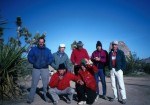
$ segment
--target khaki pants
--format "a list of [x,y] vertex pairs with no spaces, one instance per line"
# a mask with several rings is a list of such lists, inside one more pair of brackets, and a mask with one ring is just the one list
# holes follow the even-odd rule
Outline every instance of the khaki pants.
[[73,98],[73,93],[74,95],[75,91],[73,88],[69,87],[63,90],[60,90],[56,88],[50,88],[48,91],[51,96],[52,96],[54,102],[55,101],[56,102],[60,100],[59,96],[57,95],[67,95],[68,96],[67,99],[68,97],[71,102]]

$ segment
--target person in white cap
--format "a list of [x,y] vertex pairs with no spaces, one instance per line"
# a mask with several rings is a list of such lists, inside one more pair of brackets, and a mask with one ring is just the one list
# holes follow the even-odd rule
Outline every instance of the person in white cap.
[[112,44],[112,49],[109,54],[109,62],[110,74],[112,85],[113,92],[114,94],[114,98],[109,100],[112,101],[118,100],[118,97],[116,85],[117,83],[116,84],[117,80],[120,88],[120,90],[122,101],[121,100],[122,104],[125,104],[126,102],[126,92],[124,83],[123,74],[123,70],[125,70],[126,65],[126,61],[124,53],[122,50],[118,49],[118,41],[113,41]]
[[58,51],[53,54],[53,60],[52,64],[51,64],[54,69],[57,70],[58,70],[59,64],[60,64],[64,63],[67,69],[72,72],[73,71],[73,67],[69,58],[68,57],[68,56],[65,52],[65,48],[66,48],[65,44],[60,44],[58,50]]

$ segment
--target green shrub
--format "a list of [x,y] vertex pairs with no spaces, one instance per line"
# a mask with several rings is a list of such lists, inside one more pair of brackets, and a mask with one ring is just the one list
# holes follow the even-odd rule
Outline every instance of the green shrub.
[[136,72],[140,72],[143,71],[143,67],[142,64],[143,64],[139,58],[138,58],[136,54],[132,54],[129,58],[125,58],[127,59],[126,69],[124,70],[124,74],[127,75],[129,75]]
[[19,72],[17,72],[23,68],[22,65],[22,64],[27,60],[22,57],[22,53],[24,52],[25,47],[18,47],[17,44],[11,44],[9,43],[5,45],[4,44],[0,45],[0,63],[1,61],[0,66],[0,85],[1,85],[0,87],[1,97],[2,95],[1,99],[4,96],[8,97],[12,99],[16,96],[17,96],[18,92],[15,90],[19,90],[17,88],[17,86],[14,81],[15,79],[13,78],[19,74]]
[[143,66],[144,72],[150,74],[150,63],[145,63]]

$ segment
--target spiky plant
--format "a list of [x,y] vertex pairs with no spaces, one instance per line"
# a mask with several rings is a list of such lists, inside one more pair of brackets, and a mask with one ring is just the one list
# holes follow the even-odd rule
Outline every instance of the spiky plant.
[[[1,86],[0,87],[1,97],[2,99],[5,95],[6,96],[12,99],[15,97],[18,92],[16,93],[17,86],[14,81],[15,77],[13,76],[17,75],[17,71],[20,70],[21,70],[22,66],[21,68],[22,63],[23,63],[27,60],[23,58],[22,59],[22,54],[24,51],[25,47],[21,47],[21,48],[16,45],[18,44],[11,44],[9,43],[5,45],[0,45],[0,82]],[[19,68],[21,69],[18,69]]]
[[77,42],[75,40],[71,45],[71,49],[74,50],[72,49],[77,48]]

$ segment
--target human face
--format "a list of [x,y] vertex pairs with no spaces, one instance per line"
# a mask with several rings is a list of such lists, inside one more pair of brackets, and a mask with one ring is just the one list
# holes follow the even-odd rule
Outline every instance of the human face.
[[97,50],[100,51],[102,49],[101,46],[97,46]]
[[87,69],[82,65],[81,64],[81,69],[84,71]]
[[60,52],[64,52],[65,51],[65,47],[61,47],[59,48]]
[[58,71],[60,75],[64,75],[64,74],[66,71],[66,69],[59,69]]
[[78,50],[79,48],[80,50],[84,47],[82,46],[78,46]]
[[115,52],[118,48],[118,45],[117,44],[113,44],[112,47]]
[[38,43],[40,47],[43,47],[45,43],[44,40],[45,39],[40,39]]

